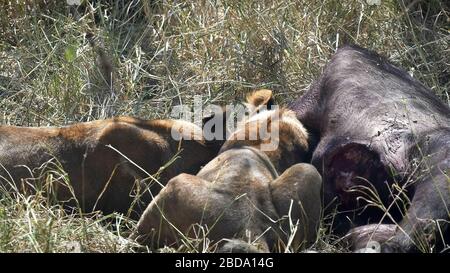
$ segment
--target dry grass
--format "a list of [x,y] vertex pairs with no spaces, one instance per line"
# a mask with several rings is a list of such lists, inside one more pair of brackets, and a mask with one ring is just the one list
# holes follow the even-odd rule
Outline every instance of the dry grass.
[[[304,92],[339,45],[352,42],[378,51],[422,81],[446,102],[450,104],[449,85],[450,71],[449,22],[449,7],[447,1],[429,0],[381,0],[381,5],[369,5],[366,0],[343,1],[338,0],[256,1],[249,0],[197,1],[145,1],[141,0],[97,1],[84,1],[81,7],[70,7],[63,1],[0,0],[0,123],[29,126],[61,125],[118,115],[132,115],[144,118],[167,117],[173,105],[192,103],[193,95],[201,94],[205,103],[229,103],[239,99],[252,88],[262,87],[274,89],[278,103],[288,102]],[[104,226],[102,216],[76,217],[68,215],[58,206],[52,206],[38,195],[32,198],[23,196],[4,197],[0,202],[0,251],[34,251],[53,252],[66,251],[66,245],[77,247],[83,251],[134,251],[120,231],[128,226],[136,224],[117,215],[105,216],[114,219]],[[330,248],[331,236],[323,233],[318,242],[318,248]]]

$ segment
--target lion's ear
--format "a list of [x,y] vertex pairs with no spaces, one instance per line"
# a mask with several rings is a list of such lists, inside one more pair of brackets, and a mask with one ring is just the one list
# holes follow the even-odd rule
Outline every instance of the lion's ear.
[[247,95],[246,99],[248,104],[253,107],[256,108],[266,105],[268,109],[274,104],[273,96],[273,92],[271,90],[265,89],[261,89],[253,92]]

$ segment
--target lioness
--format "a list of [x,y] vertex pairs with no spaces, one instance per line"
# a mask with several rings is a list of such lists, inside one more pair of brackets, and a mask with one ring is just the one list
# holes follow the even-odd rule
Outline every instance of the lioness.
[[[167,185],[150,204],[138,222],[137,230],[133,236],[140,243],[156,246],[169,245],[176,243],[181,234],[189,236],[205,236],[216,242],[224,238],[245,238],[256,243],[261,251],[280,251],[288,247],[294,251],[315,240],[321,213],[321,176],[312,165],[302,163],[308,150],[307,132],[291,110],[269,110],[256,113],[259,107],[272,104],[272,92],[268,90],[258,90],[247,97],[248,107],[254,113],[249,120],[243,122],[224,144],[218,156],[206,165],[197,175],[181,174],[170,180]],[[273,134],[270,140],[260,129],[265,121],[270,128],[273,123],[278,123],[279,135]],[[274,150],[261,149],[271,140],[280,143]],[[195,224],[203,225],[205,234],[195,235]],[[257,135],[256,140],[249,140],[249,135]],[[247,136],[243,141],[238,138],[238,134]],[[273,133],[272,129],[264,133]]]
[[[177,120],[144,120],[128,117],[119,117],[111,119],[80,123],[65,127],[40,127],[36,128],[7,126],[0,126],[0,185],[6,193],[14,189],[20,192],[29,191],[33,192],[39,187],[48,186],[41,183],[49,173],[58,178],[53,180],[51,189],[59,201],[64,201],[68,207],[80,206],[84,211],[100,210],[105,213],[116,212],[127,213],[134,200],[139,200],[135,207],[135,218],[139,216],[151,200],[151,194],[146,190],[148,185],[153,184],[151,190],[155,195],[161,188],[158,182],[164,184],[171,178],[180,173],[196,173],[202,166],[216,156],[223,142],[205,142],[202,137],[202,129],[194,124]],[[158,181],[150,177],[161,170]],[[178,139],[192,139],[178,141],[172,137],[172,128]],[[177,154],[181,159],[170,162]],[[68,179],[63,179],[66,172]],[[55,169],[60,170],[57,175]],[[135,199],[139,194],[141,198]],[[168,163],[172,163],[162,169]]]

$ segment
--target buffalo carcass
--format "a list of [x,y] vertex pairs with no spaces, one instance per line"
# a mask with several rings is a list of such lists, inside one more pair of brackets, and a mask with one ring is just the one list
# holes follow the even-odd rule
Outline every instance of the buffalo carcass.
[[450,107],[444,103],[429,89],[401,69],[396,67],[374,52],[355,46],[344,46],[337,51],[318,79],[304,95],[289,105],[296,113],[298,118],[316,138],[316,146],[311,159],[313,165],[322,173],[324,181],[324,205],[329,204],[329,210],[335,209],[339,212],[334,220],[336,229],[345,232],[353,225],[362,225],[373,222],[399,223],[392,237],[382,244],[381,252],[397,252],[430,251],[433,239],[441,239],[446,233],[449,218],[450,192]]

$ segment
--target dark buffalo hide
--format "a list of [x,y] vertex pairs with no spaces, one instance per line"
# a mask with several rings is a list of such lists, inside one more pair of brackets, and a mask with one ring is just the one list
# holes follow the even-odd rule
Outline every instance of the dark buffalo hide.
[[328,205],[328,211],[337,211],[333,220],[333,229],[337,232],[345,232],[354,225],[359,226],[370,223],[398,223],[393,236],[382,245],[381,251],[430,251],[435,240],[440,240],[446,232],[449,218],[450,196],[450,107],[444,103],[429,89],[413,78],[406,72],[394,66],[375,53],[355,46],[345,46],[337,50],[319,78],[304,95],[289,105],[300,120],[316,139],[315,148],[311,158],[312,164],[323,174],[324,184],[324,205]]

